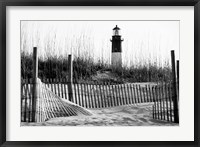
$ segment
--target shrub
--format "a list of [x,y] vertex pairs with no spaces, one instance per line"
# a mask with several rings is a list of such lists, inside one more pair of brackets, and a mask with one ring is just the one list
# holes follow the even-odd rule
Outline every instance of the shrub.
[[[166,81],[170,80],[171,76],[171,70],[169,64],[165,63],[164,67],[159,67],[155,64],[147,63],[145,64],[135,65],[128,67],[113,67],[108,64],[101,62],[100,60],[96,62],[91,58],[75,57],[73,61],[73,80],[77,82],[80,81],[92,81],[92,76],[94,76],[99,72],[103,72],[108,71],[112,73],[116,78],[115,80],[111,79],[103,79],[106,81],[116,82],[120,83],[125,82],[153,82]],[[68,69],[67,65],[68,65],[67,57],[49,57],[45,60],[38,59],[38,74],[39,78],[66,78],[68,74]],[[27,55],[23,51],[21,54],[21,77],[24,78],[32,78],[33,66],[32,54]]]

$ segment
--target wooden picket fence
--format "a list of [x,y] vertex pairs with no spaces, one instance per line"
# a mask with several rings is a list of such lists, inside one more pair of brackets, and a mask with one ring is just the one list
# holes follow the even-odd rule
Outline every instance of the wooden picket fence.
[[[131,83],[122,84],[118,84],[114,83],[105,82],[103,83],[95,83],[91,84],[87,83],[74,83],[72,84],[73,96],[72,102],[84,107],[89,108],[100,108],[117,106],[124,105],[134,104],[138,103],[153,102],[152,88],[156,86],[156,84],[142,84],[144,85]],[[46,86],[50,88],[52,92],[53,92],[61,98],[69,100],[68,91],[68,87],[67,89],[68,84],[66,79],[43,79],[42,82],[46,84]],[[27,92],[28,93],[27,98],[31,97],[31,80],[29,79],[25,79],[27,80],[23,80],[23,92]]]
[[[124,105],[128,105],[144,103],[150,103],[154,104],[152,113],[154,119],[160,119],[169,121],[174,122],[174,104],[172,98],[172,88],[171,84],[151,83],[153,84],[143,84],[127,83],[123,84],[105,83],[95,83],[91,84],[85,83],[73,83],[72,85],[73,97],[72,102],[86,108],[95,109],[112,107]],[[22,111],[21,120],[24,121],[31,121],[32,111],[32,91],[33,85],[31,79],[22,80],[22,97],[21,101],[22,107],[21,113]],[[61,98],[69,100],[69,98],[67,79],[43,79],[42,81],[45,85],[47,87],[56,95]]]
[[172,84],[162,84],[160,85],[155,87],[154,86],[152,90],[154,98],[153,99],[155,100],[152,108],[153,118],[156,119],[168,121],[173,122],[175,122],[175,116],[177,109],[176,111],[175,106],[173,94],[173,88]]
[[[152,114],[154,119],[164,120],[173,122],[178,123],[179,121],[178,110],[179,112],[178,101],[178,81],[179,83],[178,77],[176,83],[175,63],[174,58],[174,53],[172,50],[172,79],[171,83],[152,83],[146,84],[138,83],[130,83],[118,84],[109,82],[97,83],[99,82],[87,83],[74,83],[72,80],[73,75],[72,66],[72,58],[69,54],[68,63],[69,70],[67,78],[61,79],[42,79],[42,84],[50,90],[48,93],[51,93],[52,97],[55,98],[67,100],[82,107],[93,109],[112,107],[124,105],[129,105],[143,103],[152,103]],[[47,118],[52,118],[53,115],[58,116],[58,114],[56,114],[62,105],[58,105],[58,101],[54,99],[55,103],[52,104],[51,108],[54,113],[50,113],[43,115],[44,109],[43,104],[48,105],[48,101],[49,102],[53,101],[48,98],[50,97],[42,96],[48,99],[45,104],[43,99],[38,99],[37,93],[38,65],[37,49],[38,48],[34,47],[33,58],[34,63],[33,74],[33,79],[21,79],[21,121],[30,122],[38,122],[37,116],[39,117],[39,121],[43,121]],[[40,117],[38,116],[37,111],[43,116]],[[48,112],[46,109],[44,113]],[[47,116],[52,114],[52,116]],[[39,110],[36,108],[40,108]],[[179,77],[179,75],[176,76]]]
[[157,86],[153,91],[155,92],[154,95],[155,96],[154,99],[156,99],[153,106],[153,118],[155,119],[164,120],[176,123],[179,123],[179,62],[177,59],[177,64],[175,64],[175,54],[173,50],[171,52],[172,76],[172,80],[170,84],[166,85],[167,84],[162,84],[161,86]]

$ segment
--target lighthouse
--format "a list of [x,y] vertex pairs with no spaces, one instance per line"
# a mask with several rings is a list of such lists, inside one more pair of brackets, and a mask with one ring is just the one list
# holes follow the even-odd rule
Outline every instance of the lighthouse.
[[111,59],[111,63],[113,67],[122,67],[122,44],[121,44],[123,40],[121,38],[120,32],[120,28],[116,25],[115,29],[114,27],[113,30],[113,34],[111,42],[112,42],[112,50]]

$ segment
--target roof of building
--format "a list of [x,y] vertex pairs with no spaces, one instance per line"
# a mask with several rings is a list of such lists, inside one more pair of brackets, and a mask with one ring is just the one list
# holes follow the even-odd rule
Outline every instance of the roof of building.
[[115,29],[114,27],[113,30],[120,30],[120,28],[116,25]]

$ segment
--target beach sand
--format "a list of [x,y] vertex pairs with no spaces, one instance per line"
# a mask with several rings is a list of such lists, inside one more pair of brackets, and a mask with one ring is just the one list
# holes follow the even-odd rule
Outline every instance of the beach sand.
[[88,109],[93,115],[89,116],[81,115],[77,116],[63,117],[53,118],[41,123],[21,123],[21,126],[176,126],[179,124],[171,123],[166,121],[156,120],[152,118],[152,107],[153,103],[144,103],[142,104],[135,105],[119,106],[110,108],[92,109]]

